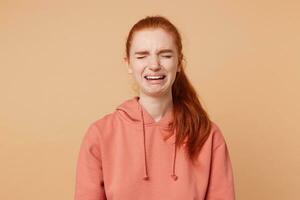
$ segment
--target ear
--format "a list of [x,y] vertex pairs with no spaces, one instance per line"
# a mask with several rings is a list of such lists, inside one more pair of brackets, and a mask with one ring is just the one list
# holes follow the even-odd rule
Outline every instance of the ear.
[[182,66],[181,64],[178,64],[177,68],[177,72],[180,72],[182,69],[181,70]]
[[124,61],[127,67],[128,74],[132,74],[133,72],[131,67],[129,63],[129,59],[126,57],[124,57]]
[[177,68],[177,72],[181,72],[179,71],[183,70],[183,66],[185,65],[185,60],[183,59],[181,59],[178,64]]
[[177,72],[180,72],[181,71],[181,67],[182,66],[178,65],[177,70]]

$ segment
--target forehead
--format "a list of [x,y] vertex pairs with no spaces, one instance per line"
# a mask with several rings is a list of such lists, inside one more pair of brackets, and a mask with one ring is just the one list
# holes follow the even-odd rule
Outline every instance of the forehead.
[[175,45],[173,37],[171,34],[160,28],[157,28],[153,29],[145,29],[135,32],[132,39],[131,48],[133,51],[136,50],[146,50],[166,48],[175,49]]

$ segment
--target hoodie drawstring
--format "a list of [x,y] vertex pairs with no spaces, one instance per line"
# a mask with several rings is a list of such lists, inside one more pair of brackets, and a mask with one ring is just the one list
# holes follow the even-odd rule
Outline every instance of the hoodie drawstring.
[[142,126],[143,126],[143,140],[144,154],[145,170],[145,176],[142,178],[145,180],[149,180],[148,172],[147,163],[146,148],[146,143],[145,139],[146,141],[145,133],[145,129],[144,120],[143,111],[141,107]]
[[[144,119],[143,110],[140,104],[141,114],[142,121],[143,133],[143,141],[144,153],[144,157],[145,173],[145,177],[144,175],[143,180],[147,181],[148,180],[150,179],[148,173],[147,157],[146,148],[146,143],[145,130],[145,126]],[[176,151],[177,153],[176,146],[174,143],[174,149],[173,162],[171,178],[175,181],[179,178],[178,177],[175,172],[176,156]]]
[[173,166],[172,171],[173,169],[172,173],[173,172],[171,175],[171,176],[175,182],[178,178],[178,177],[175,172],[175,168],[176,156],[176,152],[177,152],[176,148],[176,144],[174,144],[174,153]]

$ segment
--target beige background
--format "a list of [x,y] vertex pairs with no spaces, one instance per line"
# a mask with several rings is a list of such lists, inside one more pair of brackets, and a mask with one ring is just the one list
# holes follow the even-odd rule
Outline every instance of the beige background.
[[203,103],[212,118],[221,128],[228,144],[234,170],[237,200],[294,200],[299,198],[300,168],[300,132],[299,123],[300,115],[299,96],[300,74],[300,1],[269,1],[265,0],[239,1],[144,1],[72,1],[62,0],[50,1],[18,0],[6,1],[0,0],[0,6],[0,103],[0,174],[0,199],[7,200],[60,200],[73,199],[76,161],[80,143],[86,129],[91,122],[114,110],[117,105],[134,95],[131,89],[132,82],[123,63],[125,39],[130,28],[135,22],[146,15],[161,14],[167,17],[177,25],[183,36],[184,50],[187,60],[187,73],[200,95]]

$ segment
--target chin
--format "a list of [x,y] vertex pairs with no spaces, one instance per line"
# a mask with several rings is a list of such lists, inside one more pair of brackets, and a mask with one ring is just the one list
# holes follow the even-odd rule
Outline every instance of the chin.
[[142,92],[144,93],[144,94],[148,96],[158,97],[163,96],[168,93],[167,92],[166,90],[147,90]]

